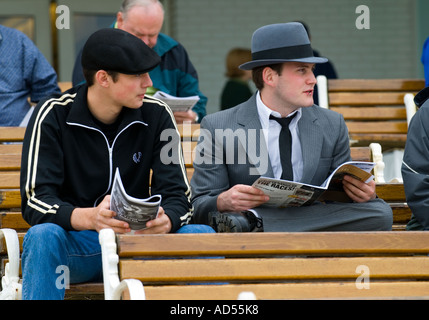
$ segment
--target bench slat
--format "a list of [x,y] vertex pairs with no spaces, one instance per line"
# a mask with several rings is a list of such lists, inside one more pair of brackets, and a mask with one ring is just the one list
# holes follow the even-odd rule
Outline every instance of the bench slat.
[[336,92],[329,94],[329,102],[330,106],[348,106],[371,105],[388,106],[401,104],[405,103],[403,101],[404,93],[388,92]]
[[346,120],[393,120],[403,120],[406,116],[406,112],[405,108],[399,107],[387,107],[383,108],[363,107],[331,107],[330,109],[337,112],[342,114]]
[[30,228],[30,226],[23,218],[21,212],[17,212],[11,211],[13,212],[0,212],[0,228],[8,228],[18,230],[26,230]]
[[386,134],[384,133],[390,134],[388,133],[402,134],[406,135],[407,131],[407,124],[404,120],[403,122],[397,121],[386,121],[370,122],[354,121],[350,121],[346,123],[349,130],[354,133],[352,134],[367,133],[375,134],[379,133]]
[[374,141],[378,141],[384,145],[389,142],[397,146],[405,146],[406,139],[407,135],[404,133],[353,133],[349,133],[350,139],[353,140],[358,140],[361,144],[366,145]]
[[25,133],[26,128],[24,127],[0,127],[0,142],[19,142],[23,141]]
[[388,202],[405,202],[406,196],[405,198],[405,193],[403,183],[377,183],[376,186],[376,192],[379,198],[383,199]]
[[329,90],[334,92],[339,91],[385,91],[387,90],[392,91],[413,92],[417,92],[425,87],[425,83],[424,79],[328,79]]
[[372,298],[377,299],[390,298],[413,297],[421,299],[428,297],[429,287],[429,282],[371,282],[369,289],[358,289],[355,282],[323,282],[301,283],[265,284],[243,284],[239,285],[231,284],[224,285],[170,286],[155,286],[145,285],[146,298],[149,300],[235,300],[241,292],[246,291],[254,292],[257,299],[271,300],[274,299],[343,299]]
[[142,256],[169,256],[210,255],[225,256],[241,254],[253,255],[257,254],[261,255],[268,254],[290,255],[299,254],[309,255],[320,254],[341,254],[345,253],[362,254],[367,253],[382,254],[409,254],[410,252],[422,254],[429,253],[429,233],[419,232],[387,231],[383,232],[336,232],[270,233],[241,233],[202,234],[195,238],[192,234],[162,235],[155,235],[148,237],[141,235],[117,235],[119,257]]
[[21,165],[21,154],[0,154],[0,170],[18,170],[19,172]]
[[21,206],[21,200],[20,191],[18,190],[0,190],[0,209],[13,208],[20,208]]
[[238,281],[269,281],[331,279],[356,279],[359,272],[355,272],[358,266],[369,267],[371,279],[429,279],[429,256],[422,257],[379,257],[369,258],[365,257],[349,258],[278,258],[270,259],[250,258],[236,259],[232,258],[224,259],[198,259],[156,260],[120,260],[120,277],[124,279],[134,278],[144,282],[169,282]]
[[19,189],[20,187],[20,171],[0,171],[0,189]]

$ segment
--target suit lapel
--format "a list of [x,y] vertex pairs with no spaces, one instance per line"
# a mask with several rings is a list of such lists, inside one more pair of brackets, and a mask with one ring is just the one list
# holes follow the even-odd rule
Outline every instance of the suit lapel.
[[302,182],[310,184],[317,170],[320,158],[322,145],[323,143],[323,138],[321,134],[321,129],[319,126],[319,121],[314,113],[311,108],[302,108],[302,116],[298,124],[301,146],[302,150],[303,164],[303,171]]
[[262,131],[262,127],[259,118],[256,105],[256,93],[251,98],[240,106],[241,110],[238,112],[237,123],[237,128],[241,128],[244,129],[245,135],[238,135],[238,139],[241,146],[246,151],[248,160],[253,167],[254,172],[252,174],[264,176],[273,177],[273,173],[264,136]]

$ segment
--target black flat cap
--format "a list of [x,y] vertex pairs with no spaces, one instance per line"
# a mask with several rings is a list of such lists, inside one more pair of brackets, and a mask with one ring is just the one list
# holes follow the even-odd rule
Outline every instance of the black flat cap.
[[90,36],[85,44],[83,49],[81,62],[84,69],[99,71],[97,70],[113,71],[125,74],[140,74],[147,73],[158,65],[161,60],[158,54],[144,43],[143,41],[131,34],[120,29],[110,28],[106,28],[97,31]]

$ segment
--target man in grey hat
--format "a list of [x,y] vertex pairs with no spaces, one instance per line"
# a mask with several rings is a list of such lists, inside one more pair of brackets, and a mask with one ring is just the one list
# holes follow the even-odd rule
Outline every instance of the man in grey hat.
[[[341,115],[313,104],[313,92],[316,80],[312,71],[316,63],[324,63],[328,59],[314,56],[307,33],[301,23],[284,23],[264,26],[255,31],[252,38],[252,60],[239,67],[245,70],[252,70],[253,80],[258,90],[249,100],[231,109],[207,116],[201,123],[201,134],[196,153],[199,157],[194,160],[195,171],[191,183],[195,213],[193,217],[193,222],[211,224],[218,232],[243,231],[307,231],[330,230],[390,230],[392,225],[392,211],[384,201],[376,197],[374,181],[364,183],[350,176],[344,177],[343,188],[352,201],[348,203],[333,202],[329,203],[316,202],[310,206],[292,207],[281,209],[264,208],[268,198],[262,191],[251,186],[255,180],[261,176],[285,179],[320,186],[334,169],[344,162],[351,160],[347,128]],[[289,121],[282,130],[282,121]]]
[[[101,251],[97,232],[104,228],[112,228],[117,234],[131,231],[128,223],[115,219],[116,213],[110,210],[110,196],[115,170],[119,169],[126,193],[135,198],[147,198],[152,194],[160,194],[162,199],[157,218],[148,222],[142,233],[198,232],[215,232],[208,225],[188,225],[193,212],[190,200],[190,186],[187,179],[177,128],[170,108],[163,102],[145,95],[146,89],[153,84],[148,73],[160,63],[160,57],[142,41],[133,35],[120,29],[107,28],[98,31],[90,36],[83,49],[82,60],[86,84],[74,88],[58,96],[50,98],[38,104],[31,118],[24,138],[21,177],[22,212],[25,219],[31,226],[24,239],[22,260],[23,274],[23,299],[64,299],[65,286],[59,284],[57,267],[68,268],[66,283],[97,281],[102,279]],[[160,137],[164,130],[177,133],[175,148],[179,160],[177,164],[164,165],[161,158],[161,151],[165,144]]]

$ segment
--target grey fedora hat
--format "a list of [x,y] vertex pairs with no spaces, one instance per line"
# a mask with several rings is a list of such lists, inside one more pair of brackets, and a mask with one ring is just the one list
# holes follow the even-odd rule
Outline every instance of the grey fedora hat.
[[253,33],[251,46],[252,56],[252,61],[247,62],[239,66],[240,69],[249,70],[259,66],[269,65],[292,61],[310,63],[325,63],[329,59],[321,57],[315,57],[313,53],[308,35],[303,25],[298,22],[292,22],[288,23],[283,23],[267,25],[258,29]]

